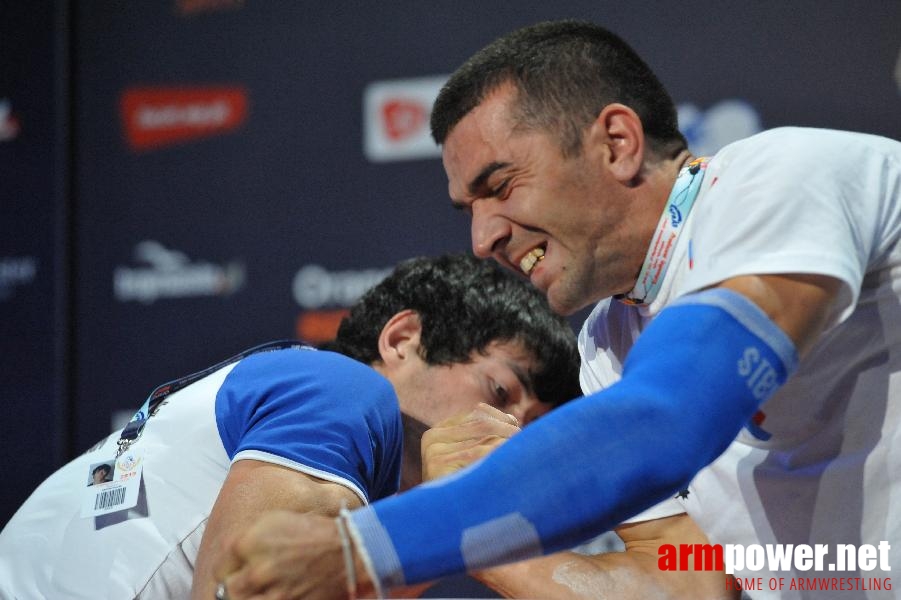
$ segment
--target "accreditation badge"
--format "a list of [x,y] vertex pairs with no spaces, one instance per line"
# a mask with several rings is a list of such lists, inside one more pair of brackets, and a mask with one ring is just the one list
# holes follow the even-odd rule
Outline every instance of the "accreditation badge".
[[[137,505],[142,475],[143,457],[139,450],[130,449],[115,458],[90,464],[88,480],[83,497],[80,517],[94,517],[132,508]],[[109,472],[106,477],[100,478],[104,471]]]

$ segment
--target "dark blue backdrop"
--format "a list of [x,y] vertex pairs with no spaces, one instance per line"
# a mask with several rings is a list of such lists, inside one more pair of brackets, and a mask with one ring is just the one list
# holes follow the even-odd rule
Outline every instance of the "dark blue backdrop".
[[[21,3],[0,3],[0,379],[2,466],[6,476],[0,503],[0,525],[47,473],[97,440],[142,403],[145,394],[158,383],[202,367],[258,342],[297,335],[301,322],[327,329],[342,308],[400,258],[469,249],[467,223],[447,203],[445,175],[433,151],[423,148],[422,95],[477,48],[510,29],[544,19],[570,17],[593,19],[620,33],[644,55],[670,89],[694,148],[702,153],[759,128],[789,124],[845,128],[901,137],[899,74],[901,6],[897,1],[619,2],[597,0],[502,3],[479,1],[375,3],[258,3],[239,0]],[[388,91],[372,113],[364,112],[364,98],[386,87]],[[390,148],[382,154],[364,150],[373,135]]]

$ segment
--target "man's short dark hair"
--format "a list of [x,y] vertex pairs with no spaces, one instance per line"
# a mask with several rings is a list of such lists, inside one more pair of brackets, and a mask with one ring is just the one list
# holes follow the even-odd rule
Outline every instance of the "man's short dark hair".
[[688,146],[678,127],[675,107],[668,93],[650,68],[626,42],[608,30],[588,22],[568,20],[541,23],[517,30],[498,39],[478,52],[457,69],[439,93],[431,115],[432,136],[438,144],[443,144],[454,126],[496,89],[510,81],[517,89],[512,116],[518,126],[537,131],[545,131],[557,136],[564,154],[574,156],[580,154],[583,131],[608,104],[616,102],[627,105],[639,115],[652,152],[665,159],[674,156]]
[[326,347],[371,365],[379,361],[378,339],[384,326],[392,316],[406,309],[417,312],[421,322],[421,357],[429,364],[444,365],[469,362],[475,352],[485,353],[492,342],[518,341],[535,357],[536,369],[530,374],[536,395],[541,401],[560,403],[580,395],[578,379],[579,359],[574,332],[568,321],[552,312],[542,294],[516,275],[503,270],[494,263],[467,255],[451,255],[438,257],[421,257],[402,262],[387,278],[367,292],[351,309],[349,316],[341,322],[335,341]]
[[100,464],[94,468],[92,472],[92,476],[97,474],[100,470],[104,472],[104,477],[108,475],[112,470],[111,466],[107,464]]

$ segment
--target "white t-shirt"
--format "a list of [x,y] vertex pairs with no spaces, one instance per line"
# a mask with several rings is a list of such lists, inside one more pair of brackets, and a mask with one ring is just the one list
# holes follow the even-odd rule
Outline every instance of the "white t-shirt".
[[119,431],[60,469],[41,484],[0,533],[0,598],[17,600],[71,598],[122,600],[128,598],[189,598],[196,555],[212,507],[233,461],[251,459],[273,463],[343,485],[358,495],[364,503],[395,493],[399,484],[402,428],[398,403],[391,383],[367,366],[335,353],[295,348],[255,353],[218,369],[169,396],[147,423],[133,449],[144,465],[137,506],[99,516],[82,516],[83,495],[97,489],[88,485],[96,464],[114,464]]
[[[870,135],[814,129],[779,128],[730,144],[711,160],[697,201],[679,238],[659,296],[650,306],[636,307],[609,300],[599,303],[584,324],[579,340],[582,363],[581,382],[586,393],[606,387],[619,379],[627,352],[651,318],[677,297],[743,274],[813,273],[832,276],[844,283],[826,329],[789,381],[761,407],[763,421],[756,427],[745,428],[721,457],[695,476],[686,499],[669,501],[632,520],[654,518],[686,510],[716,544],[829,544],[822,572],[787,569],[736,570],[736,577],[763,578],[764,590],[751,592],[752,598],[888,598],[899,591],[862,591],[885,583],[893,571],[829,571],[828,564],[836,562],[837,544],[891,544],[887,564],[901,571],[901,244],[901,142]],[[823,579],[813,584],[842,589],[794,590],[800,579]],[[767,585],[771,577],[784,578],[784,589],[770,592]]]

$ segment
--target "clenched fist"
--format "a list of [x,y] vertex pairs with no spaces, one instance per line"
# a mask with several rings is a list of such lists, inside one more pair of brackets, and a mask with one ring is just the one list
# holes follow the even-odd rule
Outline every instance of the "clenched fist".
[[455,472],[477,461],[487,455],[520,430],[518,420],[513,416],[486,404],[480,404],[470,412],[446,419],[424,433],[421,445],[423,481],[433,480]]

